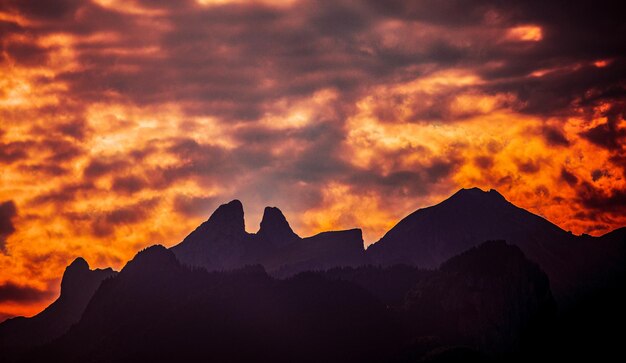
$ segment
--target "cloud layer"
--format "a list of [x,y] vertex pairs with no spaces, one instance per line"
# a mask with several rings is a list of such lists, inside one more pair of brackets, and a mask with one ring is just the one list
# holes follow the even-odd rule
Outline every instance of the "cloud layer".
[[[601,234],[626,224],[626,31],[618,2],[564,1],[526,1],[513,4],[493,0],[339,1],[236,1],[0,0],[0,169],[0,284],[7,292],[52,291],[66,264],[79,254],[93,265],[118,267],[138,249],[153,243],[175,244],[223,202],[236,197],[245,203],[248,230],[255,231],[264,206],[275,205],[282,208],[297,232],[305,236],[326,229],[363,227],[367,244],[375,241],[400,218],[417,208],[437,202],[461,187],[498,188],[509,200],[577,233]],[[0,301],[0,316],[32,313],[50,300],[44,293],[39,300]]]

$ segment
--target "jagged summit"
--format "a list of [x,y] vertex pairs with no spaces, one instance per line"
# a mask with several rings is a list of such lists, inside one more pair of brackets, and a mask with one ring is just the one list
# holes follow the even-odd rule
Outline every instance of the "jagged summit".
[[258,236],[264,239],[274,246],[279,247],[289,244],[300,239],[300,238],[291,228],[287,220],[281,211],[275,207],[266,207],[264,212],[259,231],[257,233]]
[[240,201],[235,199],[228,203],[220,205],[209,218],[201,227],[217,226],[221,229],[235,231],[245,231],[245,226],[243,205]]
[[[38,345],[56,338],[67,331],[69,327],[78,321],[92,296],[103,280],[114,276],[118,273],[111,268],[91,270],[86,260],[79,256],[66,268],[61,281],[61,292],[59,298],[40,313],[30,318],[11,319],[10,324],[0,325],[0,353],[5,349],[19,347],[23,345]],[[0,361],[3,361],[1,354]]]
[[67,266],[66,271],[71,269],[72,270],[89,270],[90,267],[88,263],[85,259],[81,257],[77,257],[71,264]]
[[496,190],[491,188],[489,191],[485,191],[477,187],[471,188],[463,188],[458,191],[445,201],[443,203],[450,201],[451,202],[489,202],[487,203],[503,202],[509,204],[505,197]]
[[69,294],[73,294],[80,293],[80,291],[89,280],[94,278],[92,276],[95,274],[103,276],[107,275],[111,275],[115,272],[111,268],[90,270],[90,267],[87,261],[81,257],[77,257],[71,264],[67,266],[63,275],[61,283],[61,296],[66,296]]
[[364,263],[364,251],[361,230],[356,230],[327,232],[302,239],[293,231],[283,213],[276,207],[265,207],[259,231],[255,234],[250,234],[245,231],[243,219],[244,214],[241,202],[235,200],[219,207],[210,218],[189,235],[179,244],[171,249],[181,263],[185,265],[203,267],[209,270],[230,270],[240,268],[246,265],[259,264],[265,267],[269,273],[292,274],[308,269],[320,269],[337,266],[352,266]]

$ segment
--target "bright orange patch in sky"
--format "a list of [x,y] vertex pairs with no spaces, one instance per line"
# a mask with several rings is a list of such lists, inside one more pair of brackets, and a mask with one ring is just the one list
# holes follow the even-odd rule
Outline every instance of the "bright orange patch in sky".
[[541,27],[536,26],[532,25],[528,25],[524,26],[519,26],[509,29],[508,34],[509,39],[513,40],[522,41],[529,41],[536,42],[542,40],[543,34]]

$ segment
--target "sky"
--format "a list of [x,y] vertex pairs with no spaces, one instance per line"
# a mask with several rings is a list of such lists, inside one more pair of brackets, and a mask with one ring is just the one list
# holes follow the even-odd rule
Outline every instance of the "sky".
[[462,187],[494,188],[515,204],[543,216],[567,231],[600,235],[626,224],[626,27],[618,1],[375,0],[295,1],[197,0],[0,0],[0,321],[14,315],[34,315],[57,297],[64,267],[81,255],[93,266],[120,268],[141,248],[157,243],[173,246],[209,216],[218,205],[237,198],[244,203],[247,231],[257,231],[264,206],[278,206],[301,237],[331,229],[362,228],[366,245],[375,242],[400,219],[418,208],[436,204]]

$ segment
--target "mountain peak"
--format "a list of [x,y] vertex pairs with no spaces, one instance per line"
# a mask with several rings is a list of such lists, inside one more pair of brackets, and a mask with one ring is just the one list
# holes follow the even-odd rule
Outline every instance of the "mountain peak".
[[451,196],[448,200],[453,201],[480,201],[499,202],[506,201],[505,197],[496,190],[491,188],[489,191],[485,191],[477,187],[471,188],[465,188],[461,189]]
[[67,266],[66,271],[68,270],[85,271],[90,269],[90,267],[88,263],[85,259],[81,257],[77,257],[71,264]]
[[245,227],[243,206],[240,201],[235,199],[228,203],[220,205],[213,213],[205,224],[217,225],[231,229],[245,231]]
[[84,279],[86,279],[90,271],[89,265],[86,260],[81,257],[77,257],[71,264],[67,266],[63,275],[61,283],[61,295],[66,294],[75,290],[75,288],[80,288]]
[[91,270],[89,265],[85,259],[81,257],[77,257],[71,264],[67,266],[63,275],[61,282],[61,296],[66,298],[69,296],[81,295],[85,293],[86,286],[90,286],[94,285],[94,289],[97,287],[93,281],[100,281],[107,277],[117,273],[110,268],[104,269],[97,269]]
[[126,264],[122,271],[123,274],[134,273],[132,272],[143,274],[154,274],[155,272],[166,271],[170,270],[171,267],[177,267],[180,265],[174,253],[161,245],[154,245],[144,249],[137,253],[133,259]]
[[477,187],[474,187],[470,188],[463,188],[456,192],[453,196],[464,196],[468,195],[473,196],[486,196],[499,197],[503,197],[498,191],[494,189],[490,189],[487,191],[485,191]]
[[263,216],[257,235],[267,240],[276,246],[280,246],[288,244],[299,239],[298,234],[294,233],[282,212],[277,207],[266,207]]

